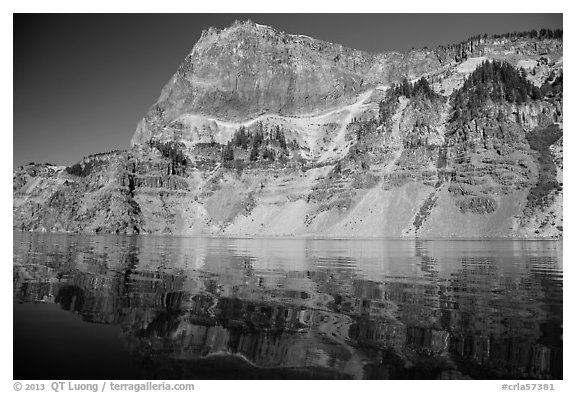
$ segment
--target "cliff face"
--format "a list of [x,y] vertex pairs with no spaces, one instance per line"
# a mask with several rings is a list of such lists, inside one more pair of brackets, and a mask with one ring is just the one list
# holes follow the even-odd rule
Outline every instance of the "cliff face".
[[386,84],[405,75],[418,75],[438,67],[440,63],[435,54],[416,51],[405,55],[394,53],[379,56],[321,41],[306,36],[281,33],[267,26],[258,25],[251,22],[238,22],[229,28],[221,31],[212,28],[204,32],[199,40],[162,91],[159,99],[140,123],[132,140],[133,144],[143,143],[163,128],[178,125],[177,120],[187,113],[230,121],[246,121],[267,112],[289,116],[317,113],[349,103],[360,93],[378,84]]
[[223,31],[207,30],[161,93],[159,100],[139,124],[130,150],[91,156],[69,168],[40,165],[24,166],[14,172],[14,228],[24,230],[123,233],[155,233],[229,235],[417,236],[432,237],[524,236],[560,237],[562,233],[562,162],[563,148],[562,40],[522,37],[476,40],[453,48],[373,55],[306,37],[280,33],[268,27],[240,22]]

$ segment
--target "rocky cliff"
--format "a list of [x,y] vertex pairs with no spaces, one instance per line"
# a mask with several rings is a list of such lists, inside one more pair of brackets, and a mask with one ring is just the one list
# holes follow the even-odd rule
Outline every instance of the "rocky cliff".
[[160,128],[174,128],[185,114],[201,115],[220,120],[246,120],[268,113],[292,116],[313,113],[319,113],[354,101],[356,95],[378,84],[386,84],[405,75],[417,76],[440,66],[440,60],[431,52],[421,52],[406,54],[391,53],[384,55],[375,55],[310,38],[306,36],[285,34],[268,27],[249,22],[237,22],[229,28],[221,31],[212,28],[203,32],[200,39],[162,91],[158,101],[140,123],[132,143],[146,142]]
[[286,34],[251,22],[239,22],[222,31],[211,29],[204,33],[138,126],[130,150],[93,155],[73,166],[27,165],[14,171],[14,228],[21,230],[124,233],[166,233],[182,235],[407,236],[436,237],[562,237],[563,69],[561,36],[548,34],[478,37],[454,46],[398,53],[370,54],[302,36]]

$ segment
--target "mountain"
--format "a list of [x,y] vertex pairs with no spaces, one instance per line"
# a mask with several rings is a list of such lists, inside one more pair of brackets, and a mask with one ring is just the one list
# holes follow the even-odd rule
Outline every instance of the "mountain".
[[[316,40],[306,36],[285,34],[268,27],[249,22],[237,22],[228,29],[220,31],[213,29],[204,31],[200,39],[162,91],[158,101],[140,123],[132,140],[133,144],[146,142],[159,128],[172,129],[183,126],[189,139],[194,136],[195,129],[209,126],[213,121],[237,123],[269,113],[286,116],[321,114],[331,109],[338,109],[355,101],[358,94],[399,79],[403,75],[414,77],[438,67],[440,63],[435,54],[422,52],[406,55],[395,53],[375,55]],[[410,61],[413,56],[418,61]],[[226,136],[220,139],[225,142]]]
[[14,170],[14,228],[18,230],[194,235],[337,236],[501,237],[562,237],[563,101],[563,43],[561,30],[474,37],[461,43],[439,48],[372,54],[302,36],[287,34],[248,21],[237,22],[227,29],[205,31],[137,127],[130,150],[95,154],[68,168],[54,165],[27,165]]

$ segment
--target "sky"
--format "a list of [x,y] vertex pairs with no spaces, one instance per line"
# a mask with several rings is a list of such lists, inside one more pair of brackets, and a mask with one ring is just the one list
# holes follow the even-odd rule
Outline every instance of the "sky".
[[13,14],[13,165],[18,166],[32,162],[71,165],[89,154],[127,148],[138,122],[157,99],[164,84],[168,81],[200,36],[201,32],[211,26],[224,29],[236,20],[250,19],[257,23],[268,25],[286,33],[301,34],[371,52],[399,51],[459,42],[471,36],[546,28],[563,28],[562,14]]

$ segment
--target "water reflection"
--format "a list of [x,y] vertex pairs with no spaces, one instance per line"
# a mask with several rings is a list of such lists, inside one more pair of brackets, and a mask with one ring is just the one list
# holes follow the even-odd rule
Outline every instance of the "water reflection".
[[[390,378],[519,378],[562,378],[562,242],[478,241],[308,240],[186,238],[131,236],[91,236],[14,233],[14,296],[19,302],[58,303],[62,309],[78,314],[86,322],[119,326],[123,344],[146,378]],[[227,373],[218,372],[214,365],[226,365]]]

